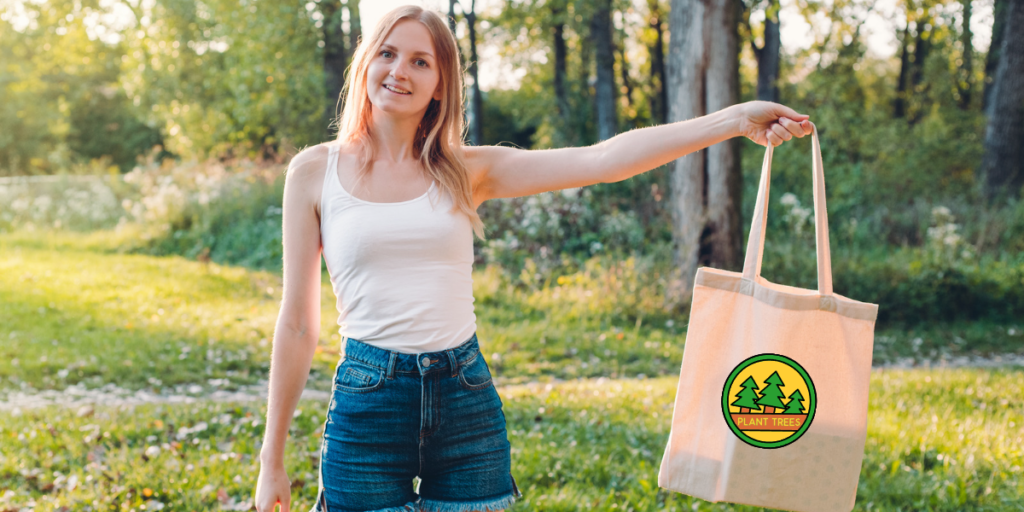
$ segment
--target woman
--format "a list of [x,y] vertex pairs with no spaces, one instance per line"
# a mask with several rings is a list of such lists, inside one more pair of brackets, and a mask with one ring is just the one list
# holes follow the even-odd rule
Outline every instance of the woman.
[[[338,301],[340,334],[345,337],[345,358],[337,365],[320,456],[319,491],[313,511],[384,512],[421,510],[435,512],[499,511],[509,507],[520,494],[510,470],[510,450],[501,403],[477,344],[472,292],[473,232],[482,236],[482,223],[475,210],[486,200],[623,180],[734,136],[743,135],[760,144],[775,144],[811,133],[809,118],[777,103],[757,102],[738,105],[697,119],[627,132],[591,147],[528,151],[504,147],[462,145],[462,82],[455,39],[440,14],[407,5],[385,15],[356,51],[348,78],[338,140],[302,150],[289,164],[284,192],[284,298],[274,337],[266,429],[254,502],[260,512],[289,511],[290,484],[283,465],[284,447],[291,418],[307,379],[319,333],[321,247]],[[413,478],[419,476],[419,489],[413,490]]]

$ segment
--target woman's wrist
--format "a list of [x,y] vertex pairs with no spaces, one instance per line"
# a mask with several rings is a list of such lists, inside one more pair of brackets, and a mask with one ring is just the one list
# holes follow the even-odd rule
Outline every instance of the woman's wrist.
[[742,136],[743,132],[741,128],[742,123],[745,117],[745,110],[744,103],[739,103],[730,106],[720,111],[725,118],[728,126],[730,139],[736,137]]

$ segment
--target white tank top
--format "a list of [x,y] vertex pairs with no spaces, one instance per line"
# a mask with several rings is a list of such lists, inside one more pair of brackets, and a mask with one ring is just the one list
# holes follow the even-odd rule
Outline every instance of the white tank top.
[[472,283],[473,248],[472,229],[469,218],[462,212],[451,212],[452,201],[434,182],[421,197],[396,203],[374,203],[355,198],[343,188],[338,177],[338,144],[331,142],[322,193],[320,222],[322,250],[337,301],[339,334],[385,349],[406,353],[434,352],[455,347],[469,339],[476,329]]

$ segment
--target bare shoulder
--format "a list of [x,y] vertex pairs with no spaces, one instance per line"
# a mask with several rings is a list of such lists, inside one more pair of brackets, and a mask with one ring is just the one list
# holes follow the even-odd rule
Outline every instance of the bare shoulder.
[[285,187],[286,207],[289,203],[292,208],[298,207],[306,211],[314,212],[319,218],[319,205],[323,183],[328,164],[330,145],[334,142],[328,142],[307,147],[301,150],[290,160],[286,173]]

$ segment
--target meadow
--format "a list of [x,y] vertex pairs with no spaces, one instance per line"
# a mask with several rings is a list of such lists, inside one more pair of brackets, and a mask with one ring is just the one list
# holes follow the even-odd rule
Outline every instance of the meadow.
[[[181,510],[249,510],[266,405],[255,391],[264,385],[280,294],[280,275],[230,266],[120,252],[137,234],[127,229],[80,234],[15,232],[0,235],[0,397],[72,389],[109,390],[111,386],[156,397],[185,396],[192,403],[28,407],[0,409],[0,510]],[[685,318],[623,324],[581,307],[588,284],[584,274],[560,280],[555,289],[523,290],[510,285],[491,267],[475,274],[479,336],[505,406],[513,452],[513,472],[525,497],[511,510],[756,510],[750,507],[708,503],[657,488],[657,472],[668,433],[685,332]],[[975,323],[916,330],[892,329],[878,331],[875,370],[872,377],[868,436],[856,510],[1020,510],[1024,499],[1024,372],[1018,368],[893,368],[915,362],[1019,356],[1020,327]],[[309,509],[315,496],[317,459],[326,399],[302,400],[293,422],[286,464],[293,482],[293,510]],[[326,392],[340,354],[333,294],[324,272],[320,340],[308,387]],[[202,399],[224,389],[250,394],[252,399],[226,402]],[[1001,352],[983,340],[1000,339]]]

